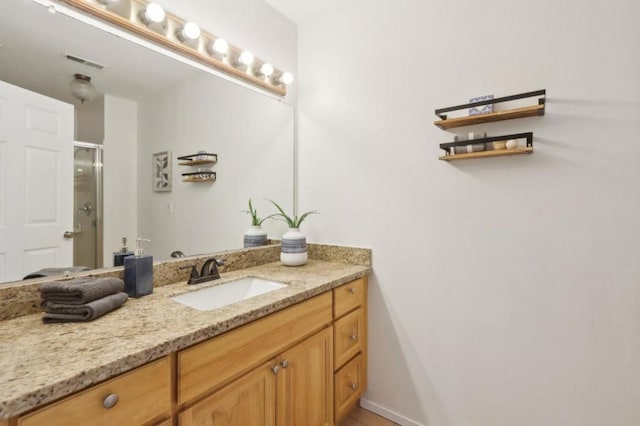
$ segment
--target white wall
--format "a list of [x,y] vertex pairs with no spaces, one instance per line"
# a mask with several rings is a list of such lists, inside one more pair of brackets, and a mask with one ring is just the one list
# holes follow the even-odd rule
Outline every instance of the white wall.
[[138,120],[137,103],[129,100],[119,98],[109,95],[105,95],[104,109],[105,113],[104,120],[105,136],[103,153],[106,166],[103,171],[103,179],[104,251],[103,261],[105,267],[113,266],[113,253],[121,248],[121,237],[127,236],[129,248],[135,248],[135,239],[138,235],[137,216],[138,207],[137,192],[137,174],[138,164],[137,144]]
[[[374,273],[370,281],[370,332],[369,387],[364,403],[406,425],[457,426],[630,426],[640,424],[640,229],[639,168],[640,96],[640,4],[636,1],[555,1],[517,2],[502,0],[440,2],[369,0],[351,0],[329,15],[299,26],[300,210],[319,209],[322,213],[303,225],[310,241],[373,247]],[[466,102],[470,97],[492,93],[499,96],[545,88],[548,92],[547,116],[460,129],[460,133],[481,129],[493,134],[533,130],[535,154],[530,155],[449,163],[438,160],[440,143],[452,140],[452,135],[433,126],[434,109]]]
[[[250,227],[251,218],[241,211],[248,209],[247,202],[251,197],[262,218],[275,210],[264,198],[273,199],[290,209],[293,203],[293,107],[206,74],[199,74],[139,102],[138,189],[138,221],[140,234],[152,238],[148,252],[156,259],[166,259],[176,249],[190,255],[243,247],[243,233]],[[218,154],[218,163],[211,167],[217,174],[217,181],[212,183],[183,183],[181,173],[197,171],[197,167],[179,166],[177,157],[193,154],[202,151]],[[173,155],[172,192],[152,192],[151,161],[153,152],[171,151]],[[271,221],[263,225],[271,238],[279,238],[286,230],[284,223]]]
[[75,140],[80,141],[98,144],[102,144],[105,136],[105,125],[104,121],[105,113],[105,99],[104,95],[99,95],[90,102],[81,103],[74,99],[75,111]]

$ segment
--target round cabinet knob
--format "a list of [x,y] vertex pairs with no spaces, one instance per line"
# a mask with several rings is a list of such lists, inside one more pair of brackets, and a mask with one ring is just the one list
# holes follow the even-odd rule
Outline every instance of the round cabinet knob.
[[271,368],[271,369],[273,373],[274,374],[278,374],[280,370],[280,367],[277,365],[276,365]]
[[352,383],[348,386],[353,390],[354,390],[354,391],[358,389],[358,387],[357,383]]
[[281,360],[281,365],[283,368],[287,368],[289,364],[288,361],[289,360],[283,360],[282,362]]
[[350,338],[352,341],[357,342],[358,340],[358,338],[357,333],[356,335],[355,333],[351,335]]
[[353,287],[352,287],[348,289],[349,293],[354,294],[356,293],[356,289]]
[[118,402],[119,398],[117,394],[109,394],[104,398],[103,403],[104,408],[109,409],[113,408]]

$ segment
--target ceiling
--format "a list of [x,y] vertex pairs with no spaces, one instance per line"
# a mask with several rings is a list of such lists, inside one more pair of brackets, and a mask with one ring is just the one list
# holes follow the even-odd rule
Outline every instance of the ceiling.
[[[87,74],[99,93],[108,93],[119,97],[138,100],[161,88],[179,81],[199,71],[192,67],[158,53],[59,13],[52,14],[44,7],[30,0],[2,0],[0,22],[0,79],[19,86],[71,103],[79,103],[69,93],[69,84],[75,73]],[[62,59],[64,53],[72,54],[107,66],[102,70]]]

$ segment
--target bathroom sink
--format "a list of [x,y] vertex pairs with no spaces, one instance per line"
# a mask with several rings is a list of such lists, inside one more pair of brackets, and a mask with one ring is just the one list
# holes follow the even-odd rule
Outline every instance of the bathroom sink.
[[287,285],[280,283],[253,277],[246,277],[208,288],[194,291],[170,298],[177,302],[201,311],[208,311],[235,303],[263,294],[285,287]]

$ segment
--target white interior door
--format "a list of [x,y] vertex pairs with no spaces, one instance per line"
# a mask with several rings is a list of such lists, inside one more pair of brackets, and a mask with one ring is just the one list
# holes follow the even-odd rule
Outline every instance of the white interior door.
[[74,111],[72,105],[0,81],[0,282],[5,281],[19,280],[29,273],[48,267],[62,267],[73,266],[72,240],[64,238],[64,231],[73,231],[73,151]]

